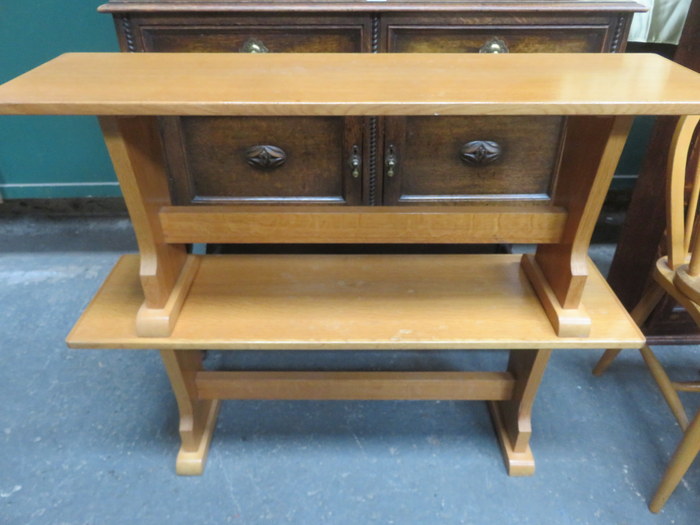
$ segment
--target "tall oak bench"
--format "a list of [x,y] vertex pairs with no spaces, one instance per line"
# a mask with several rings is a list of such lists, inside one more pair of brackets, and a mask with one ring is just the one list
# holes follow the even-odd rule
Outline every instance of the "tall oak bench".
[[[643,336],[587,256],[591,234],[634,115],[687,115],[700,113],[700,75],[654,55],[263,54],[65,54],[0,87],[0,114],[97,115],[133,222],[140,254],[122,256],[67,338],[71,348],[159,349],[179,406],[181,445],[176,464],[178,474],[202,474],[221,399],[357,399],[487,400],[509,474],[528,475],[535,471],[530,445],[532,404],[552,349],[640,348]],[[558,174],[546,199],[496,204],[400,206],[261,206],[173,205],[156,119],[163,116],[393,116],[509,115],[555,115],[568,116]],[[201,367],[202,350],[509,350],[507,370],[430,372],[209,371]],[[396,244],[512,243],[536,245],[530,254],[193,255],[187,246],[193,243],[325,243]],[[362,161],[361,141],[342,169],[353,170]]]

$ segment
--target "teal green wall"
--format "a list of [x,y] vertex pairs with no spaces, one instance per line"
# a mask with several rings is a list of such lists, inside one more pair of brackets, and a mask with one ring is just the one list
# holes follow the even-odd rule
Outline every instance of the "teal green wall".
[[[121,195],[95,117],[36,117],[2,116],[0,120],[0,194],[4,199],[60,197],[113,196]],[[0,84],[64,52],[79,51],[117,51],[118,47],[111,16],[97,13],[96,8],[105,1],[99,0],[0,0]]]

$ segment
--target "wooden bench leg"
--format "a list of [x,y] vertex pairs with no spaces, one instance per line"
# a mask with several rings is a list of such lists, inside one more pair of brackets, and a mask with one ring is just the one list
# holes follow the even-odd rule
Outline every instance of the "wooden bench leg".
[[633,120],[630,116],[597,117],[593,116],[573,116],[567,119],[565,138],[559,172],[567,176],[560,176],[555,183],[552,199],[554,205],[564,207],[569,215],[560,242],[552,244],[539,244],[533,258],[523,257],[524,269],[559,337],[588,337],[590,330],[590,319],[580,303],[588,274],[588,248],[593,231]]
[[551,353],[551,349],[540,350],[514,350],[510,352],[508,370],[514,377],[516,381],[511,400],[505,401],[489,401],[489,407],[495,429],[498,437],[508,474],[512,476],[528,476],[534,474],[535,469],[534,458],[530,449],[529,444],[531,433],[531,413],[534,399]]
[[135,319],[137,334],[142,337],[167,337],[171,333],[197,270],[199,261],[196,257],[188,256],[184,244],[165,244],[162,227],[158,218],[160,207],[171,205],[168,180],[163,160],[163,155],[156,117],[122,117],[102,116],[100,122],[106,144],[127,205],[139,248],[141,258],[140,277],[144,294],[144,302]]
[[198,398],[195,380],[196,373],[202,369],[202,352],[197,351],[169,350],[161,350],[160,352],[178,404],[180,419],[179,430],[181,438],[181,447],[176,460],[176,472],[180,475],[201,475],[204,469],[211,440],[217,419],[220,403],[219,399],[203,400]]

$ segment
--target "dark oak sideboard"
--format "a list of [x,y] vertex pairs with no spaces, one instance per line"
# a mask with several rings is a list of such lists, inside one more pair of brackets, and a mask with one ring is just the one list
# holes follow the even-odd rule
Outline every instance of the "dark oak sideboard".
[[[555,116],[527,116],[490,118],[457,116],[448,118],[418,117],[161,117],[161,133],[166,154],[172,195],[175,204],[301,204],[376,205],[485,202],[490,203],[549,203],[561,153],[566,118]],[[458,53],[623,52],[632,15],[644,7],[629,0],[512,2],[494,1],[426,2],[387,1],[311,2],[265,1],[242,2],[111,1],[100,9],[113,15],[123,52],[242,52],[246,53],[311,52],[388,53],[454,52]]]

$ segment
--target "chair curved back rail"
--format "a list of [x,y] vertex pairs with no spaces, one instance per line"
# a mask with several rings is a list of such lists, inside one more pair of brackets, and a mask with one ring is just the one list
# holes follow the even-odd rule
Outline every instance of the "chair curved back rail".
[[[700,116],[683,116],[679,121],[673,137],[667,171],[667,186],[666,199],[668,256],[659,260],[654,277],[657,283],[684,307],[700,326],[700,243],[698,209],[698,199],[700,192],[700,164],[697,157],[689,164],[694,142],[698,140]],[[684,431],[684,435],[673,456],[649,506],[654,513],[660,511],[700,451],[700,409],[696,413],[693,420],[689,423],[685,411],[676,394],[677,405],[671,407]],[[700,381],[687,382],[669,382],[674,391],[700,392]],[[660,372],[669,381],[664,370],[660,367]],[[689,181],[690,191],[686,192],[688,185]]]
[[657,262],[654,279],[661,287],[687,309],[692,318],[700,325],[700,243],[698,209],[700,190],[700,162],[691,156],[700,133],[700,116],[695,115],[680,118],[673,137],[667,166],[666,199],[667,230],[666,234],[668,255]]
[[[668,254],[667,263],[670,269],[674,271],[673,284],[679,291],[695,303],[700,303],[700,237],[695,233],[698,227],[697,210],[700,191],[700,164],[697,163],[688,170],[688,158],[700,119],[700,116],[687,116],[681,118],[674,134],[672,142],[672,149],[668,164],[667,195],[667,234]],[[687,205],[685,205],[686,182],[690,178],[690,189]],[[700,319],[695,318],[696,322],[700,323]]]

